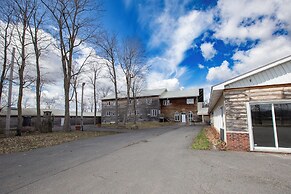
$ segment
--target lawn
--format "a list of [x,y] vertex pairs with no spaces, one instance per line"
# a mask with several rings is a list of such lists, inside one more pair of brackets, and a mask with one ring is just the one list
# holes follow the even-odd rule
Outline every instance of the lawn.
[[226,150],[226,146],[225,142],[221,141],[220,138],[220,134],[214,128],[209,126],[210,127],[205,127],[205,128],[201,130],[194,140],[192,146],[193,149],[202,150],[207,150],[212,149],[219,150],[223,151]]
[[194,140],[193,145],[192,143],[192,147],[193,149],[202,150],[209,150],[211,148],[211,144],[208,139],[206,133],[206,128],[205,128],[201,130]]
[[37,133],[37,132],[29,134],[24,134],[21,136],[16,136],[4,138],[0,138],[0,154],[4,154],[8,153],[19,152],[27,151],[33,149],[61,144],[67,142],[73,141],[75,140],[88,138],[108,135],[115,134],[115,132],[107,132],[85,131],[72,131],[70,132],[63,132],[41,133]]

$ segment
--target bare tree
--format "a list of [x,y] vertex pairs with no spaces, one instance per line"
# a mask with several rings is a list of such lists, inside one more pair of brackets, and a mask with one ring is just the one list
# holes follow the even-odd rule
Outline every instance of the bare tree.
[[[139,41],[135,39],[126,39],[125,41],[124,39],[122,46],[121,51],[119,54],[119,59],[120,65],[125,76],[126,82],[126,90],[127,98],[126,111],[123,119],[124,125],[127,121],[127,116],[128,114],[131,95],[131,89],[133,94],[135,94],[134,90],[138,87],[136,85],[138,81],[142,76],[143,72],[147,71],[147,67],[145,63],[145,52],[141,45]],[[134,113],[136,116],[136,102],[135,104],[134,102]],[[135,103],[135,99],[136,95],[133,95],[134,100]],[[134,81],[132,80],[135,79]]]
[[40,107],[41,89],[42,85],[40,65],[40,57],[43,50],[44,50],[50,45],[47,38],[40,32],[40,28],[44,26],[43,25],[45,13],[37,2],[35,0],[35,8],[33,12],[29,27],[29,31],[31,36],[32,42],[34,49],[35,60],[36,70],[36,99],[37,116],[36,121],[36,130],[41,131],[41,112]]
[[100,63],[97,61],[99,60],[97,57],[96,61],[91,63],[90,68],[91,75],[88,76],[89,80],[89,82],[93,88],[93,96],[94,112],[94,125],[96,125],[97,106],[98,99],[97,92],[97,79],[98,79],[101,72],[102,67]]
[[2,99],[3,85],[6,78],[7,73],[8,69],[8,61],[9,47],[10,47],[13,34],[14,24],[13,26],[13,22],[14,12],[13,11],[11,2],[7,0],[6,0],[2,2],[0,9],[1,14],[0,29],[0,42],[3,46],[2,51],[2,69],[0,81],[0,112],[2,108]]
[[119,112],[118,100],[117,73],[116,69],[117,63],[117,54],[118,44],[116,35],[110,35],[107,33],[106,33],[101,36],[101,38],[100,43],[97,43],[101,49],[101,55],[105,60],[105,65],[107,69],[108,75],[108,77],[113,84],[114,85],[115,103],[115,123],[117,126],[119,122],[118,118]]
[[99,98],[103,98],[107,96],[108,96],[109,93],[113,91],[112,86],[103,84],[99,84],[101,85],[98,85],[98,90],[97,88],[98,92],[97,91],[98,95],[99,96],[101,97]]
[[72,75],[71,82],[72,92],[71,96],[70,101],[74,101],[73,100],[74,97],[75,105],[75,125],[77,125],[78,111],[78,94],[77,90],[79,86],[82,81],[80,78],[82,73],[84,73],[85,72],[84,67],[85,66],[91,63],[88,61],[91,57],[93,51],[91,50],[90,54],[86,56],[86,57],[82,63],[83,64],[79,64],[75,62],[74,61],[72,68]]
[[64,130],[69,131],[70,129],[70,115],[69,111],[70,91],[70,87],[72,76],[72,68],[74,61],[74,57],[76,53],[77,48],[85,42],[95,34],[96,27],[98,26],[92,24],[96,19],[96,14],[90,13],[95,7],[94,11],[98,11],[99,5],[92,6],[91,1],[89,0],[55,0],[49,1],[41,0],[45,6],[51,14],[58,30],[58,49],[60,50],[62,67],[64,78],[65,111]]
[[57,100],[56,98],[49,98],[45,96],[42,98],[42,102],[44,102],[46,106],[47,109],[51,109],[56,107],[54,106]]
[[29,22],[33,14],[35,7],[34,1],[32,0],[13,0],[14,6],[14,12],[17,18],[16,23],[16,30],[18,35],[17,40],[18,38],[20,45],[20,49],[18,46],[17,49],[20,55],[20,61],[18,64],[19,87],[18,101],[17,105],[18,109],[18,119],[17,134],[15,135],[21,136],[22,120],[22,107],[23,89],[25,85],[25,81],[24,76],[25,76],[24,71],[27,64],[26,60],[28,56],[28,54],[26,51],[29,44],[28,40],[27,39],[27,32],[29,24]]
[[131,89],[132,93],[133,101],[134,120],[134,124],[136,124],[137,118],[137,98],[138,94],[142,91],[145,86],[145,77],[147,70],[148,66],[147,65],[144,69],[143,73],[138,74],[134,77],[133,77]]

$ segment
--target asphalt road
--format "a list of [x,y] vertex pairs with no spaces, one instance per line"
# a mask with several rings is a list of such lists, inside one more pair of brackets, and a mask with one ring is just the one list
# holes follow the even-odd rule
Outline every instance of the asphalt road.
[[236,152],[202,151],[191,151],[190,147],[193,137],[198,133],[200,126],[163,129],[154,129],[77,141],[53,147],[35,150],[28,152],[0,156],[0,193],[291,193],[291,155]]

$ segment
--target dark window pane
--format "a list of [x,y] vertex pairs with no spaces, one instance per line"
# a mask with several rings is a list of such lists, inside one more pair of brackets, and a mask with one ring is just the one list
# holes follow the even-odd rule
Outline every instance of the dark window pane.
[[282,147],[291,148],[291,103],[287,104],[274,104],[275,113],[276,121],[277,134],[278,138],[278,143],[279,147]]
[[269,147],[275,147],[274,132],[273,128],[272,115],[272,111],[271,104],[262,104],[260,105],[251,105],[251,111],[253,130],[254,142],[254,146]]

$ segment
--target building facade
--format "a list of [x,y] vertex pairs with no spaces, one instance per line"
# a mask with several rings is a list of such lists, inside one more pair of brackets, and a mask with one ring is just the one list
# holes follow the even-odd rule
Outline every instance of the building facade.
[[226,142],[228,149],[235,150],[257,151],[278,152],[291,152],[291,56],[289,56],[237,77],[212,87],[209,110],[212,124],[221,135],[222,140]]
[[[133,102],[134,98],[130,98],[128,113],[127,115],[128,121],[133,121],[135,116],[137,121],[157,121],[161,120],[170,121],[183,122],[185,123],[201,121],[201,115],[198,115],[198,108],[197,103],[203,103],[203,89],[179,91],[168,91],[165,89],[160,89],[158,90],[150,90],[142,91],[136,98],[136,113],[134,113]],[[102,99],[102,123],[114,123],[115,119],[115,105],[116,107],[114,96],[109,96]],[[119,109],[119,113],[118,118],[120,122],[124,119],[126,112],[126,108],[127,100],[124,95],[120,95],[118,102]]]

